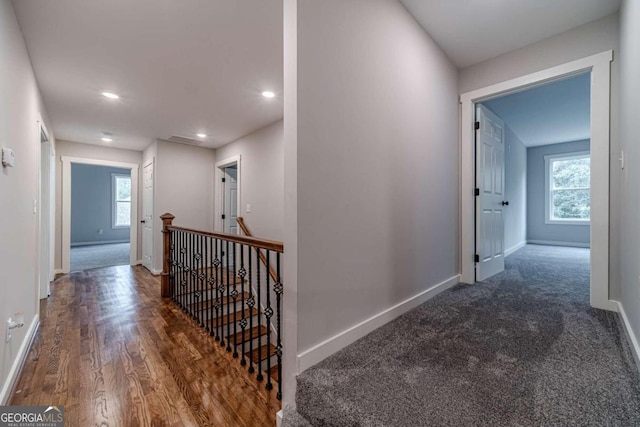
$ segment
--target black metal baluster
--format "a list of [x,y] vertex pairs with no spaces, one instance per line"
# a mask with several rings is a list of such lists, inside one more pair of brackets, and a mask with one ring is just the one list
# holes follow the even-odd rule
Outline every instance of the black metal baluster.
[[[220,240],[220,281],[218,287],[220,291],[220,307],[222,307],[220,318],[220,346],[224,347],[225,343],[224,324],[224,320],[225,316],[224,311],[225,304],[224,303],[224,292],[227,285],[225,282],[224,276],[225,257],[226,253],[224,251],[224,240]],[[229,310],[227,307],[227,315]]]
[[189,264],[188,277],[188,313],[193,319],[193,301],[194,297],[193,292],[193,234],[189,233],[188,240],[188,248],[187,259]]
[[271,380],[271,324],[270,320],[273,314],[273,310],[270,303],[271,299],[270,294],[270,281],[271,277],[270,272],[270,250],[266,250],[266,271],[265,275],[266,281],[266,297],[265,320],[267,329],[267,333],[266,364],[267,364],[266,371],[267,378],[266,389],[270,391],[273,387]]
[[185,265],[185,255],[186,251],[185,246],[185,233],[180,231],[180,272],[181,270],[180,277],[180,289],[181,287],[180,296],[180,307],[184,312],[185,308],[185,296],[186,288]]
[[169,239],[170,243],[169,244],[170,252],[169,261],[170,265],[169,278],[169,287],[171,291],[171,298],[174,304],[176,300],[175,277],[175,234],[175,230],[169,229]]
[[202,305],[203,303],[204,292],[203,285],[202,255],[203,251],[203,235],[196,235],[196,252],[195,256],[197,268],[195,277],[196,279],[197,288],[195,296],[196,296],[196,314],[199,325],[202,327],[204,326],[203,319]]
[[210,242],[211,238],[207,236],[204,239],[204,271],[205,277],[204,282],[205,294],[206,298],[205,303],[205,313],[204,317],[205,321],[205,330],[210,333],[210,324],[211,300],[212,293],[210,287],[209,283],[210,273],[209,264]]
[[215,256],[213,264],[215,271],[215,285],[216,299],[214,305],[216,311],[215,328],[215,340],[220,342],[221,338],[221,334],[219,330],[220,329],[221,313],[222,308],[221,303],[221,299],[222,297],[219,290],[220,283],[219,274],[219,269],[220,261],[218,257],[219,255],[219,240],[214,238],[214,246]]
[[[247,273],[245,267],[244,262],[244,258],[245,246],[240,244],[240,269],[238,274],[241,280],[241,302],[242,318],[240,322],[242,339],[241,346],[241,351],[242,355],[241,362],[241,366],[246,366],[245,347],[245,342],[247,338],[246,334],[246,330],[247,322],[244,304],[245,302],[245,278]],[[249,330],[248,339],[252,340],[252,332],[250,328]]]
[[280,253],[276,251],[276,274],[277,280],[274,286],[274,291],[276,295],[276,339],[277,341],[276,346],[278,381],[278,390],[276,396],[278,400],[282,400],[282,352],[281,329],[281,308],[283,289],[280,270],[281,266]]
[[[247,302],[247,306],[249,311],[249,329],[252,330],[253,328],[253,308],[255,305],[255,301],[252,290],[252,251],[252,247],[248,246],[248,265],[249,269],[248,274],[249,294],[249,298]],[[250,338],[249,345],[249,362],[250,364],[248,370],[249,374],[254,372],[253,361],[253,337]],[[258,325],[258,335],[260,335],[260,329]]]
[[226,268],[227,302],[227,343],[226,352],[232,352],[231,345],[231,336],[230,338],[231,330],[231,326],[230,322],[231,318],[231,311],[230,313],[231,308],[230,287],[230,281],[229,275],[230,271],[229,258],[229,242],[230,241],[226,240],[226,251],[225,253],[227,262],[225,264]]
[[[258,326],[261,327],[262,316],[261,315],[261,292],[260,257],[260,249],[256,248],[256,271],[257,293],[257,300],[258,322]],[[256,378],[259,382],[263,380],[261,355],[262,351],[262,335],[260,334],[258,338],[258,352],[257,363],[258,373]]]
[[238,295],[237,286],[237,281],[236,254],[236,243],[232,242],[233,262],[233,289],[232,293],[233,301],[233,308],[234,312],[233,319],[234,323],[233,328],[234,345],[233,350],[233,357],[236,358],[238,357],[237,346],[237,299]]

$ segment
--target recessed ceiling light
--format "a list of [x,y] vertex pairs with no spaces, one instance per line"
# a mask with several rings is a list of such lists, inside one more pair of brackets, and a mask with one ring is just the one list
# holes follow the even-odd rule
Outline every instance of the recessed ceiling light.
[[202,138],[206,138],[207,136],[208,135],[203,133],[199,133],[198,132],[197,137]]
[[104,142],[112,142],[113,140],[112,138],[104,137],[103,137],[100,139]]
[[106,92],[102,92],[102,95],[108,98],[113,99],[119,99],[120,97],[120,96],[116,94],[111,92],[105,91]]
[[275,93],[271,91],[266,91],[262,92],[262,95],[267,98],[273,98],[275,97]]

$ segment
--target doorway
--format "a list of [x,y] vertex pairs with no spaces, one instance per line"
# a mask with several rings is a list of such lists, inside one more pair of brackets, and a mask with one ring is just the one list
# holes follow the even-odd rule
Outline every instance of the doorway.
[[39,204],[38,249],[39,257],[38,281],[39,285],[39,299],[47,298],[50,294],[50,284],[54,279],[54,243],[55,239],[54,234],[55,227],[53,211],[54,212],[55,201],[54,197],[55,193],[55,155],[54,148],[47,129],[41,117],[38,121],[38,131],[40,147]]
[[462,223],[461,260],[462,267],[461,282],[474,283],[476,278],[475,205],[476,193],[475,140],[475,108],[478,103],[504,94],[517,92],[539,85],[587,72],[591,73],[590,117],[591,153],[591,179],[593,183],[590,189],[592,211],[591,212],[590,303],[592,307],[616,311],[617,305],[609,299],[609,138],[610,96],[610,63],[613,57],[611,50],[602,53],[490,86],[461,95],[461,219]]
[[216,185],[217,201],[215,209],[215,217],[216,231],[222,232],[230,234],[238,234],[237,218],[240,211],[241,169],[241,156],[236,156],[216,163]]
[[[128,228],[128,239],[129,243],[128,264],[135,265],[137,258],[137,243],[138,195],[138,164],[115,162],[62,156],[62,272],[66,274],[71,271],[72,223],[72,165],[95,166],[107,168],[116,168],[126,170],[130,175],[129,191],[116,192],[110,194],[114,202],[109,210],[111,220],[110,227],[117,228],[121,226]],[[118,174],[109,174],[110,182],[117,183],[111,188],[118,188]],[[93,228],[94,236],[100,236],[100,228]],[[127,187],[126,183],[123,177],[123,186]],[[92,248],[99,252],[101,248]],[[100,243],[98,238],[95,243]],[[102,228],[103,234],[106,228]],[[109,256],[114,255],[110,252]]]

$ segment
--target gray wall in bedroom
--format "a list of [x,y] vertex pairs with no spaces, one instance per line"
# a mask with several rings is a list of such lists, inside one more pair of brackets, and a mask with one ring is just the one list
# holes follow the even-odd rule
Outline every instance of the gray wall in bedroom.
[[[131,170],[100,166],[80,164],[71,164],[71,171],[72,176],[71,183],[71,245],[99,242],[122,241],[130,241],[130,227],[114,229],[112,227],[112,173],[130,175]],[[103,234],[99,234],[99,229],[103,229]]]
[[531,147],[527,148],[527,240],[533,240],[562,242],[584,244],[590,243],[590,225],[571,225],[545,224],[545,164],[544,155],[571,153],[590,150],[590,140],[583,140],[543,146]]
[[514,132],[506,125],[505,138],[506,147],[505,160],[505,200],[509,201],[509,206],[505,209],[504,218],[505,222],[504,247],[506,251],[516,247],[521,244],[526,243],[527,237],[527,148]]

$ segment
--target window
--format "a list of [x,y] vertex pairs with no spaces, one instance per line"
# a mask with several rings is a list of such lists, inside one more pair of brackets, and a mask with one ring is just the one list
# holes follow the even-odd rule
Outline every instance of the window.
[[590,220],[590,156],[589,152],[576,153],[545,156],[546,177],[545,181],[546,193],[546,224],[588,224]]
[[131,177],[128,175],[112,174],[112,224],[113,228],[130,227],[131,209]]

